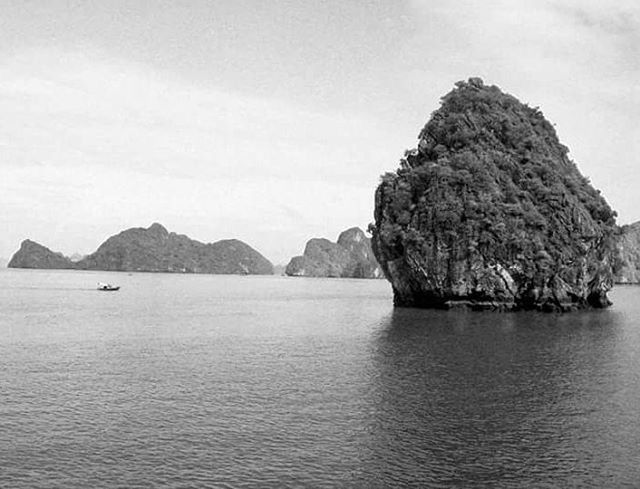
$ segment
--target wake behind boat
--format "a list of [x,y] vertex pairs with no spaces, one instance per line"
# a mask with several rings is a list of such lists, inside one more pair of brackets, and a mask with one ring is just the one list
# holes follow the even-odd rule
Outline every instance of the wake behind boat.
[[98,285],[97,289],[101,291],[116,291],[120,289],[120,287],[119,286],[115,286],[107,283],[98,283]]

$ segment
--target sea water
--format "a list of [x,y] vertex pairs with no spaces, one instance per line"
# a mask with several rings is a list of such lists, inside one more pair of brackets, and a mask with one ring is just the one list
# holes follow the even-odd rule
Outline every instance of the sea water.
[[[0,487],[20,488],[151,487],[283,487],[640,487],[640,287],[617,287],[611,295],[615,305],[607,310],[567,314],[464,312],[393,309],[389,284],[382,280],[367,280],[23,270],[0,270]],[[121,285],[119,292],[98,292],[97,281]]]

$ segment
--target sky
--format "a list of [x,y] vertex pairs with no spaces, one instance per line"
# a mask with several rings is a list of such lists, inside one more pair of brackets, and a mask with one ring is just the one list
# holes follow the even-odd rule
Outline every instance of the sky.
[[618,213],[620,225],[640,220],[640,170],[640,4],[634,0],[423,0],[349,1],[139,0],[2,0],[0,31],[0,257],[10,258],[25,237],[68,255],[91,253],[108,237],[130,227],[148,227],[153,221],[205,243],[233,237],[245,241],[278,265],[301,253],[307,240],[315,236],[335,240],[341,231],[356,225],[364,229],[373,219],[373,195],[381,174],[396,169],[405,149],[416,147],[418,133],[455,82],[477,76],[541,110],[553,124],[575,163]]

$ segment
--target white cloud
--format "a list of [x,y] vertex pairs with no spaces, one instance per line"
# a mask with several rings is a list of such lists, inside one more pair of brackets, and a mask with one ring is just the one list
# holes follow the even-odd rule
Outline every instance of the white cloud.
[[[120,61],[53,50],[31,50],[0,64],[0,110],[11,123],[0,127],[0,165],[4,177],[0,186],[0,205],[9,211],[2,224],[12,231],[2,237],[2,253],[12,253],[21,239],[35,232],[46,235],[45,244],[73,253],[75,242],[87,252],[86,222],[112,233],[130,225],[144,225],[158,219],[177,232],[191,232],[208,240],[243,236],[278,262],[300,251],[303,243],[293,243],[290,236],[313,235],[329,229],[333,233],[353,225],[365,225],[370,220],[373,184],[395,148],[384,149],[384,133],[374,122],[347,114],[307,111],[284,103],[225,92],[210,87],[194,85]],[[297,209],[307,222],[304,227],[281,216],[284,206]],[[47,222],[67,221],[56,233],[47,232]]]

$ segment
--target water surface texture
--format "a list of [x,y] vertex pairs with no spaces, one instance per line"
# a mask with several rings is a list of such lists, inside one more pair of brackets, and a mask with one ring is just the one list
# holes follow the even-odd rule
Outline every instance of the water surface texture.
[[[477,313],[392,309],[390,288],[386,281],[58,271],[0,270],[0,486],[13,488],[156,487],[588,487],[640,487],[640,287],[617,287],[611,296],[616,305],[608,310],[563,315],[535,313]],[[117,283],[123,288],[118,292],[95,291],[97,281]]]

